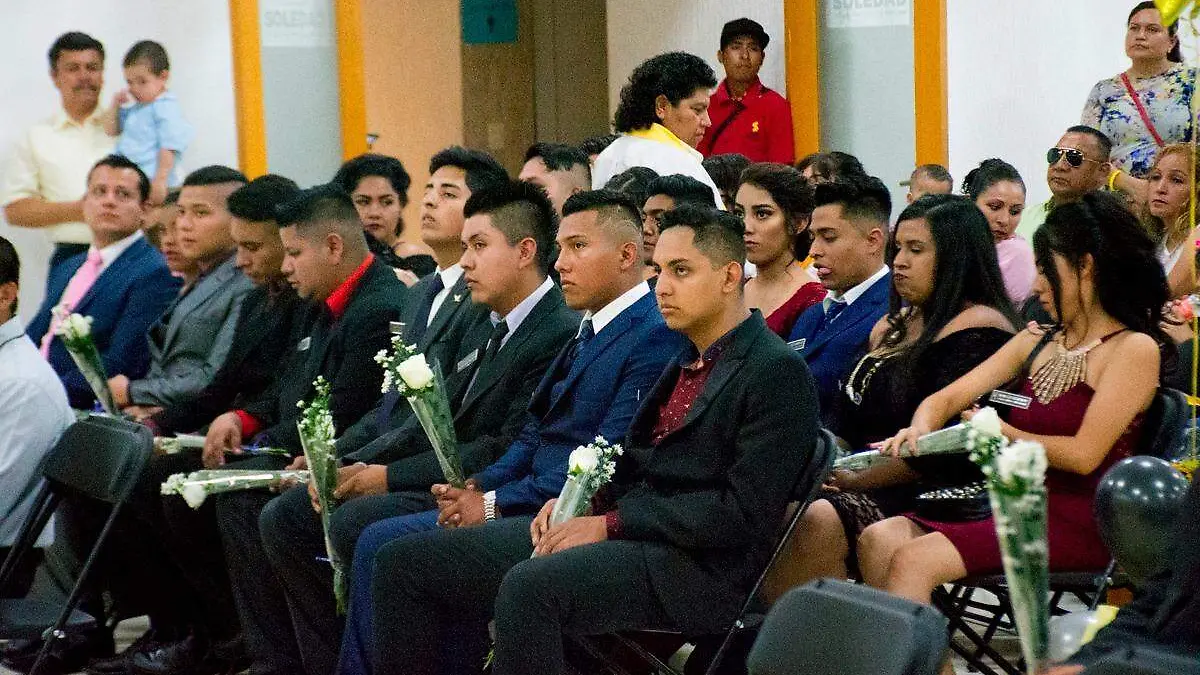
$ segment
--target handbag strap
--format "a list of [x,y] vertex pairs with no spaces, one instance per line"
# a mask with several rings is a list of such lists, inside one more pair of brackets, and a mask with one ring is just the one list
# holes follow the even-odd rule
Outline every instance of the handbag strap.
[[1126,90],[1133,102],[1144,124],[1159,148],[1161,148],[1165,145],[1161,137],[1157,131],[1140,97],[1132,85],[1127,73],[1121,73],[1121,80]]

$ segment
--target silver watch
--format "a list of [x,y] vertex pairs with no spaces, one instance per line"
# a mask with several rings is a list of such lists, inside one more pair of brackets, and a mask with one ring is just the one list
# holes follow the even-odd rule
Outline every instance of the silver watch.
[[489,491],[483,495],[484,515],[485,521],[493,521],[500,515],[495,503],[496,497],[495,491]]

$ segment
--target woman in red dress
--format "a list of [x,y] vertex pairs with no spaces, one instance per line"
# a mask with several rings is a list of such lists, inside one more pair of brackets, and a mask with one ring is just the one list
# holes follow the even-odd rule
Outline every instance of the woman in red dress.
[[[1056,322],[1049,340],[1022,374],[1023,365],[1044,338],[1039,327],[1022,331],[991,358],[920,404],[909,427],[879,445],[887,453],[946,423],[981,397],[1023,375],[1022,393],[1032,399],[1027,409],[1014,408],[1002,430],[1007,438],[1035,441],[1045,446],[1049,467],[1047,471],[1049,564],[1056,571],[1102,569],[1110,557],[1098,535],[1092,514],[1093,493],[1106,468],[1132,452],[1140,432],[1141,417],[1153,399],[1159,381],[1160,346],[1168,343],[1158,324],[1168,292],[1155,244],[1115,196],[1095,192],[1077,203],[1056,208],[1033,238],[1038,274],[1034,291]],[[868,527],[859,539],[859,559],[865,582],[903,597],[928,604],[933,588],[971,574],[1000,571],[1002,566],[992,518],[962,522],[941,522],[908,515],[890,518]]]
[[749,166],[742,174],[736,196],[735,212],[745,223],[745,238],[748,261],[756,266],[758,273],[744,284],[747,306],[761,310],[771,331],[786,338],[802,312],[823,299],[826,291],[812,271],[808,253],[812,240],[809,223],[813,208],[812,189],[799,171],[785,164],[757,163]]

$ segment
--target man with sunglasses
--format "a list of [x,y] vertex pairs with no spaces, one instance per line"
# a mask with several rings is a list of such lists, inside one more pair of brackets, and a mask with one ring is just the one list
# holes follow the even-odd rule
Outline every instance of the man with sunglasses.
[[1046,158],[1048,163],[1047,180],[1052,196],[1045,202],[1025,209],[1016,233],[1029,241],[1042,224],[1050,210],[1056,206],[1077,201],[1085,194],[1103,187],[1110,171],[1109,155],[1112,147],[1111,140],[1104,134],[1091,126],[1077,125],[1069,128],[1056,145],[1047,151]]

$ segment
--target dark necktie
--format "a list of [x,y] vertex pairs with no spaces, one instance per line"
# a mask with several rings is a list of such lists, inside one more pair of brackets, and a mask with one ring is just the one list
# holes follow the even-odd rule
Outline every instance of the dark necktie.
[[569,343],[568,350],[559,370],[554,374],[556,379],[552,389],[552,395],[555,400],[560,396],[567,380],[568,376],[579,353],[595,335],[591,319],[585,319],[581,325],[579,334]]
[[508,333],[508,326],[506,321],[502,320],[494,326],[486,346],[482,355],[477,362],[476,367],[467,388],[464,393],[464,398],[469,395],[474,388],[477,380],[480,374],[495,357],[500,349],[504,338]]
[[825,310],[821,328],[822,331],[829,326],[848,306],[848,303],[841,301],[831,301],[830,306]]
[[411,344],[419,344],[422,340],[430,322],[432,309],[436,296],[445,288],[444,281],[440,274],[435,273],[434,277],[425,294],[421,299],[421,303],[413,318],[413,325],[409,327],[405,340]]

